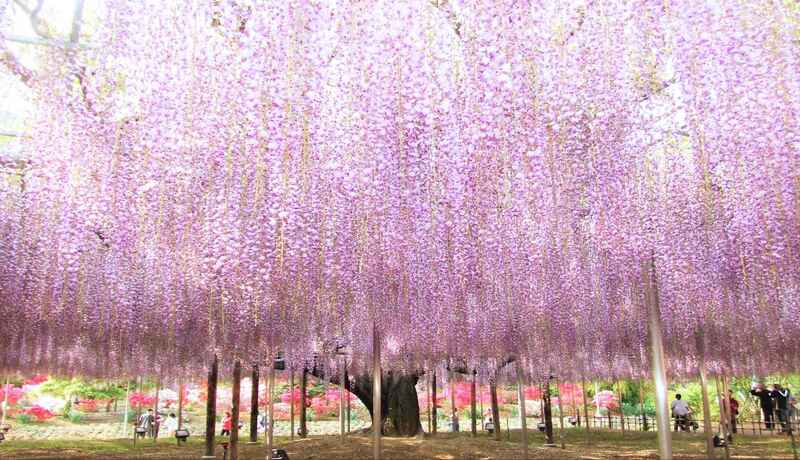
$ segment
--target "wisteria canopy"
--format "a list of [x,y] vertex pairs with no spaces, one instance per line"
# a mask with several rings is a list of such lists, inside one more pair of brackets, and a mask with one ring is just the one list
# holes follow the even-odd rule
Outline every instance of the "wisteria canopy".
[[[0,369],[112,375],[204,369],[213,353],[254,363],[280,352],[293,367],[346,346],[355,367],[369,363],[373,326],[382,333],[385,368],[417,369],[458,358],[486,373],[509,356],[519,357],[530,377],[552,372],[575,378],[647,375],[647,316],[642,285],[643,267],[654,267],[670,373],[678,376],[696,373],[699,337],[712,372],[777,372],[800,367],[800,14],[793,2],[758,0],[373,0],[106,1],[85,48],[39,47],[39,69],[29,70],[6,58],[4,70],[28,84],[37,106],[22,146],[23,161],[14,161],[0,188]],[[0,0],[0,19],[10,10],[11,0]],[[0,31],[0,56],[7,49]]]

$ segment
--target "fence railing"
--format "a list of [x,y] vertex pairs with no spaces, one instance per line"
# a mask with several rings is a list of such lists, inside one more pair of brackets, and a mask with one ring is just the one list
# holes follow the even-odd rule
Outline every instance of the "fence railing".
[[[565,428],[580,427],[586,427],[588,422],[589,428],[635,431],[657,431],[656,417],[638,415],[638,416],[613,416],[608,416],[572,417],[564,416],[563,421]],[[761,419],[756,419],[737,417],[733,433],[737,434],[760,435],[775,435],[787,433],[789,428],[795,433],[800,432],[800,417],[794,416],[782,424],[776,413],[773,423],[768,424]],[[670,430],[677,431],[704,432],[704,419],[691,417],[682,425],[678,424],[674,418],[670,418]],[[715,433],[721,431],[721,425],[720,418],[712,419],[711,427]],[[560,428],[561,424],[559,417],[553,416],[553,426],[556,430]],[[542,417],[530,417],[538,422],[543,422]]]

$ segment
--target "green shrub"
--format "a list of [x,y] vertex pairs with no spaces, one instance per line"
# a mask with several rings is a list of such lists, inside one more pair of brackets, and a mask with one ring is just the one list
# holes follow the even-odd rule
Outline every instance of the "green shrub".
[[76,410],[72,410],[67,414],[67,418],[70,422],[75,423],[81,423],[84,421],[86,414],[80,411]]
[[137,416],[136,412],[132,411],[129,410],[127,417],[127,420],[124,421],[129,424],[137,421]]
[[22,425],[26,425],[30,424],[34,422],[34,417],[29,414],[17,414],[16,417],[16,421]]

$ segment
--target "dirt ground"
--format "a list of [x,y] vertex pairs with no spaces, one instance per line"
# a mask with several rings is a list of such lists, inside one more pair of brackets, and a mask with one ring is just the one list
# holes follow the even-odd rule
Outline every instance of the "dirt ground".
[[[45,441],[23,441],[0,444],[0,458],[4,460],[26,460],[131,459],[166,460],[199,459],[203,451],[202,440],[194,439],[188,445],[177,447],[174,442],[161,439],[155,446],[151,440],[139,442],[134,449],[130,440],[103,441],[81,440]],[[440,434],[434,437],[402,438],[384,438],[383,459],[456,460],[514,460],[523,458],[519,432],[512,432],[512,440],[495,441],[484,434],[475,439],[466,434]],[[599,460],[604,459],[636,459],[657,458],[654,433],[627,433],[594,431],[589,435],[576,431],[556,441],[565,443],[565,448],[542,446],[544,440],[538,432],[530,436],[529,459]],[[343,444],[337,436],[321,436],[292,440],[277,437],[276,445],[287,450],[290,460],[355,460],[372,458],[372,445],[370,436],[353,434],[347,437]],[[791,445],[788,438],[775,436],[740,436],[731,451],[731,459],[792,459]],[[678,434],[673,438],[677,459],[705,459],[703,437],[691,434]],[[240,446],[240,460],[265,459],[263,444],[251,445],[246,443]],[[218,446],[216,454],[219,459],[223,458],[222,448]],[[723,450],[718,448],[718,458],[723,458]]]

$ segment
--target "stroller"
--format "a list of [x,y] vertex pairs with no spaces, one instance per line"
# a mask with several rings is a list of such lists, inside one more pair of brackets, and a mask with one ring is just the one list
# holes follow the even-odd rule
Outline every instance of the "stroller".
[[691,413],[684,415],[675,415],[675,430],[678,431],[690,432],[690,431],[694,432],[699,429],[699,425],[693,418]]

